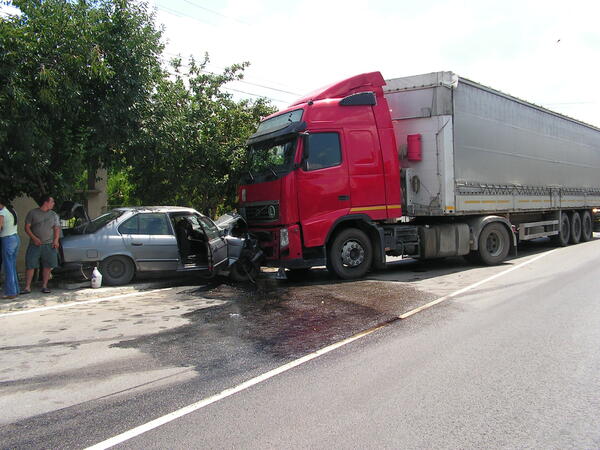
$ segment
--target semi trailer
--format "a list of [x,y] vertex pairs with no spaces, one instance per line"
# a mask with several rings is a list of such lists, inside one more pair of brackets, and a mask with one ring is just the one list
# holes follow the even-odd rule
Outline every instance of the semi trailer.
[[286,108],[262,120],[247,142],[250,171],[238,190],[241,211],[266,256],[265,265],[295,271],[323,265],[341,279],[360,278],[369,270],[385,268],[387,255],[426,259],[460,256],[485,265],[500,264],[523,241],[549,236],[561,247],[591,240],[593,229],[592,209],[600,208],[600,129],[448,72],[440,72],[386,80],[377,72],[358,75],[314,91]]

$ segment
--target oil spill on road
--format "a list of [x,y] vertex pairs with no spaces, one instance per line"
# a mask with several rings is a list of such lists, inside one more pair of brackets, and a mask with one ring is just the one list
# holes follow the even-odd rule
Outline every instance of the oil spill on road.
[[213,378],[245,372],[251,369],[300,357],[374,326],[392,319],[415,303],[424,304],[432,298],[428,294],[407,286],[399,287],[398,283],[388,283],[364,281],[344,283],[293,284],[267,279],[261,281],[258,286],[233,286],[224,284],[197,292],[203,298],[228,302],[209,308],[202,308],[182,315],[191,322],[185,325],[113,344],[111,347],[137,349],[153,357],[160,366],[194,366],[203,377]]

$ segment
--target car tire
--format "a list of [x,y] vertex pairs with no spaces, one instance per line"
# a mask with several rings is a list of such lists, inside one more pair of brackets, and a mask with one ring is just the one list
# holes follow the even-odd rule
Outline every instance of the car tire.
[[233,280],[237,282],[246,282],[248,281],[253,282],[258,276],[260,272],[260,269],[258,265],[250,261],[243,261],[239,260],[229,268],[229,277]]
[[111,256],[100,263],[100,270],[104,284],[111,286],[117,286],[129,283],[133,278],[135,274],[135,267],[133,261],[128,257],[120,255],[115,256]]
[[342,279],[355,279],[363,277],[371,267],[373,256],[372,244],[367,235],[361,230],[354,228],[350,228],[342,231],[335,237],[329,251],[328,258],[328,268],[338,277]]

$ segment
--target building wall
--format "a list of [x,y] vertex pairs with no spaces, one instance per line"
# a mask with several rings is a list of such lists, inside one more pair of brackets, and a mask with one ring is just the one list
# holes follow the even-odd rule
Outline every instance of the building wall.
[[[29,243],[29,238],[26,234],[24,229],[25,217],[30,210],[38,207],[37,202],[29,196],[23,196],[15,199],[12,203],[18,217],[18,230],[21,244],[17,260],[17,272],[25,272],[25,255],[26,249]],[[88,214],[91,219],[97,217],[106,211],[108,197],[106,192],[107,188],[107,171],[104,169],[100,169],[97,174],[95,188],[87,193],[87,210]],[[55,211],[59,208],[57,204]]]

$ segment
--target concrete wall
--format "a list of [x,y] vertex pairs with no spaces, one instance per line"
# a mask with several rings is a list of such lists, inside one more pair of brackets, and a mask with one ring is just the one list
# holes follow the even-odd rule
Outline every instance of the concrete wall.
[[[36,201],[30,197],[24,196],[14,199],[12,203],[18,216],[18,230],[21,241],[21,245],[17,261],[17,269],[20,273],[25,272],[25,255],[26,249],[29,243],[29,239],[24,230],[25,217],[30,210],[38,207]],[[87,211],[91,219],[97,217],[106,211],[108,198],[107,193],[107,171],[101,168],[97,173],[95,188],[87,193]],[[59,205],[56,205],[55,210],[57,210]]]
[[99,169],[96,174],[95,186],[93,190],[87,192],[87,202],[86,209],[90,218],[93,219],[106,212],[108,202],[107,185],[107,169]]

